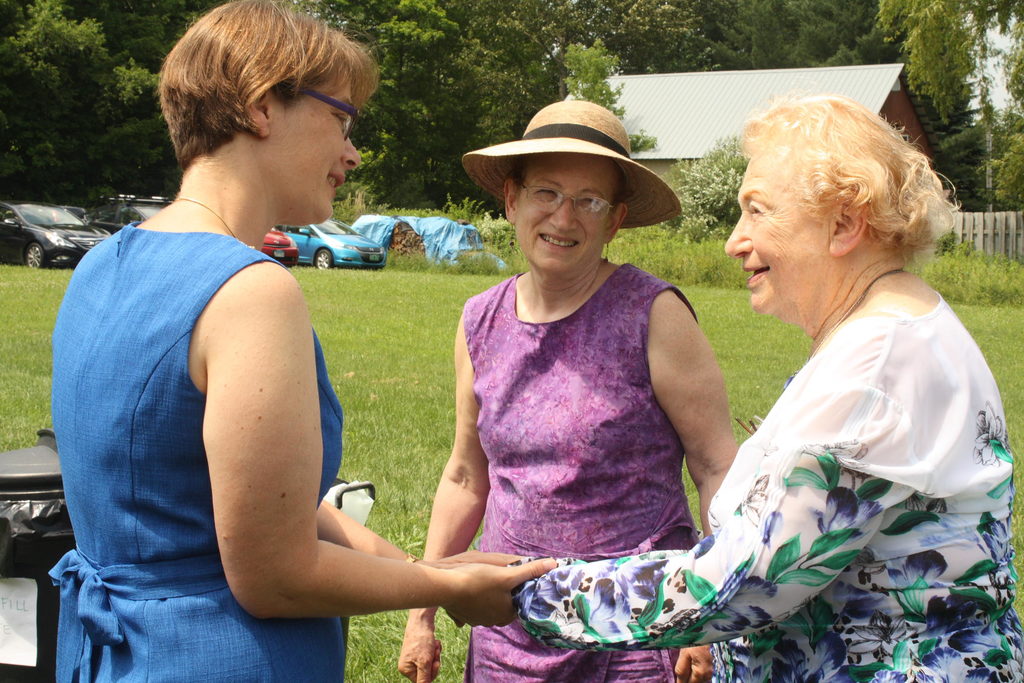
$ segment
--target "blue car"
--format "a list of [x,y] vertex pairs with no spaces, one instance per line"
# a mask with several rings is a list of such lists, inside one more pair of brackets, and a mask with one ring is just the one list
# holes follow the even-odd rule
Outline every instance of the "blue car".
[[285,232],[294,240],[299,251],[298,262],[302,264],[313,265],[320,269],[339,267],[383,268],[386,263],[386,252],[385,248],[359,234],[348,225],[338,220],[329,219],[323,223],[297,226],[278,225],[278,230]]

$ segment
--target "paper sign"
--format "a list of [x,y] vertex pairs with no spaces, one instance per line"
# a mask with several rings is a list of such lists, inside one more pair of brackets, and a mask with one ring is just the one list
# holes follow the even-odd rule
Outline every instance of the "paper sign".
[[8,578],[0,580],[0,663],[35,667],[37,663],[37,582],[32,578]]

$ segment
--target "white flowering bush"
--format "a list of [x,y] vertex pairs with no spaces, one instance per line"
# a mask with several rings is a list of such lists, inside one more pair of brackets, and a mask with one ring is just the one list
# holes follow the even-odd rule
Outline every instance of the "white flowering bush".
[[736,197],[746,168],[746,160],[742,154],[738,137],[730,137],[717,142],[703,158],[695,160],[682,160],[673,166],[666,175],[666,180],[679,196],[682,211],[680,216],[666,224],[668,229],[679,234],[690,241],[699,242],[711,239],[717,240],[727,238],[740,215]]
[[503,216],[495,217],[488,213],[484,213],[476,216],[473,222],[485,244],[499,254],[504,254],[516,248],[515,241],[515,229]]

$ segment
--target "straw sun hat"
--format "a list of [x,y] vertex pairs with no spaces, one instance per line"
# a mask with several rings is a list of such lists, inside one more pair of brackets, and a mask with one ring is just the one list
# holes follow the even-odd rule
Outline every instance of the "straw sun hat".
[[463,165],[470,177],[485,190],[503,200],[503,183],[512,173],[518,156],[555,152],[581,153],[610,158],[621,168],[625,178],[624,203],[629,207],[622,228],[650,225],[679,215],[680,204],[674,192],[658,175],[631,159],[629,140],[623,125],[613,113],[597,104],[580,100],[566,100],[549,105],[538,112],[529,123],[522,139],[469,152],[463,156]]

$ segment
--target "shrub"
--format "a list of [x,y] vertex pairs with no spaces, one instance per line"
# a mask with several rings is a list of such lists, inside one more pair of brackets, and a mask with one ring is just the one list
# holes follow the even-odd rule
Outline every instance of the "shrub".
[[695,160],[682,160],[673,166],[666,175],[666,181],[676,192],[679,197],[682,211],[679,217],[666,223],[668,229],[678,233],[690,241],[721,240],[726,239],[740,216],[737,197],[747,163],[741,152],[739,137],[730,137],[717,142],[703,158]]
[[377,203],[365,187],[358,183],[353,182],[343,185],[339,197],[335,199],[333,216],[337,219],[350,224],[360,216],[366,214],[378,214],[389,215],[392,208],[385,204]]
[[504,258],[518,252],[514,227],[503,217],[493,217],[486,213],[474,223],[486,246],[495,253]]
[[746,277],[739,264],[725,254],[723,240],[707,240],[697,243],[692,242],[682,235],[655,228],[640,228],[621,231],[608,247],[608,259],[618,263],[630,263],[676,285],[700,285],[729,288],[743,287]]
[[950,303],[1020,306],[1024,305],[1024,265],[1001,255],[993,256],[976,251],[971,243],[961,243],[948,252],[921,267],[921,276]]
[[939,256],[952,252],[958,246],[958,239],[956,233],[952,231],[950,231],[940,236],[936,242],[936,248],[935,253]]
[[461,220],[476,226],[477,222],[480,218],[488,215],[483,209],[483,202],[466,197],[459,203],[454,203],[449,193],[445,206],[440,214],[457,221]]

